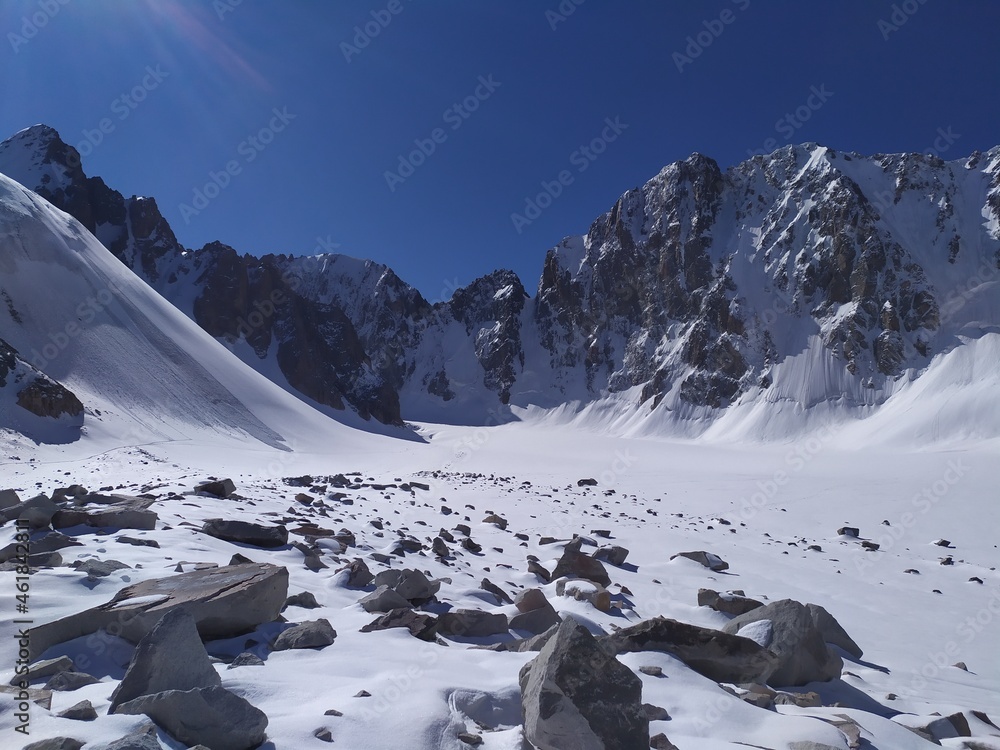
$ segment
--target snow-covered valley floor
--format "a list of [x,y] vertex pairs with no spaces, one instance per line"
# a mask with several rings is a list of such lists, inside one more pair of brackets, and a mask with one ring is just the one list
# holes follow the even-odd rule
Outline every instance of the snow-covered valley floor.
[[[619,659],[629,667],[660,666],[663,677],[641,674],[644,702],[666,709],[669,719],[650,722],[650,733],[664,733],[680,750],[747,747],[786,748],[810,741],[848,750],[847,738],[820,718],[846,714],[862,728],[860,747],[923,748],[933,745],[890,718],[898,713],[947,715],[974,709],[1000,720],[1000,578],[998,563],[997,445],[989,444],[909,452],[851,447],[833,431],[787,444],[744,447],[697,442],[614,438],[561,427],[516,424],[490,428],[419,426],[426,443],[388,440],[281,451],[254,444],[163,443],[136,448],[110,448],[89,443],[5,453],[0,460],[0,488],[16,488],[22,500],[75,483],[129,495],[156,494],[157,529],[123,533],[158,542],[159,548],[116,542],[120,533],[77,527],[67,529],[82,545],[61,550],[64,566],[39,570],[30,577],[30,617],[37,625],[102,604],[127,584],[193,569],[195,563],[227,564],[235,553],[288,568],[289,594],[312,592],[319,609],[287,608],[288,623],[326,618],[339,634],[325,649],[269,652],[265,644],[277,625],[225,642],[208,642],[209,654],[228,660],[248,647],[266,660],[263,666],[217,666],[223,685],[268,714],[266,749],[324,748],[315,731],[326,727],[336,747],[360,750],[464,748],[459,731],[481,733],[486,750],[522,748],[518,672],[536,653],[498,653],[469,647],[505,639],[450,639],[449,645],[423,642],[402,628],[362,634],[359,629],[375,618],[356,603],[367,592],[346,587],[342,565],[359,556],[376,572],[386,567],[370,555],[389,552],[402,531],[428,548],[392,559],[391,566],[417,568],[444,582],[429,613],[458,607],[514,614],[479,587],[484,576],[512,596],[523,588],[540,587],[559,612],[603,632],[660,615],[705,627],[722,627],[729,617],[697,604],[698,588],[739,589],[764,602],[788,598],[825,606],[864,650],[863,660],[844,658],[844,678],[794,689],[819,692],[823,707],[778,706],[773,710],[751,706],[665,653],[627,653]],[[15,697],[0,693],[0,746],[13,748],[48,737],[71,736],[96,749],[147,723],[144,716],[106,715],[109,698],[133,651],[123,640],[97,655],[81,639],[50,649],[46,656],[86,656],[99,683],[52,695],[51,710],[31,705],[30,739],[15,733]],[[557,592],[526,569],[529,553],[551,572],[562,544],[539,544],[541,536],[566,541],[576,534],[629,549],[624,566],[607,565],[614,605],[609,614]],[[356,543],[343,554],[326,548],[318,572],[305,567],[303,551],[291,546],[263,549],[222,541],[199,531],[205,519],[220,517],[296,527],[301,522],[354,532]],[[312,475],[316,484],[339,473],[362,485],[425,482],[430,490],[364,487],[307,507],[294,499],[310,488],[288,485],[284,478]],[[433,537],[466,523],[481,553],[451,545],[451,559],[439,560],[429,551]],[[0,622],[6,632],[15,632],[15,572],[0,572]],[[232,477],[238,497],[224,499],[186,493],[207,477]],[[130,566],[92,580],[69,564],[88,558],[119,561]],[[730,565],[723,573],[672,555],[698,549],[717,554]],[[0,639],[0,682],[11,679],[18,650],[16,638]],[[58,718],[54,714],[88,698],[100,717],[91,723]],[[1000,748],[1000,731],[981,723],[975,747]],[[491,512],[510,522],[506,529],[482,521]],[[9,523],[0,530],[0,547],[15,540]],[[859,540],[836,533],[844,525],[860,528]],[[941,739],[945,747],[964,748],[968,739]],[[185,747],[160,732],[163,747]],[[580,478],[597,479],[596,487],[577,486]],[[863,539],[880,544],[876,552],[863,549]]]

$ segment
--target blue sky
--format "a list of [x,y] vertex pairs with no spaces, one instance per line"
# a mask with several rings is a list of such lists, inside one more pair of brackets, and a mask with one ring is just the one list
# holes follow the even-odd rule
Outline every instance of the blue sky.
[[373,2],[223,0],[4,0],[0,24],[1,136],[43,121],[84,152],[84,169],[124,193],[155,196],[182,243],[195,249],[216,238],[249,253],[335,251],[387,263],[432,301],[498,267],[512,268],[533,292],[547,249],[567,235],[581,233],[626,190],[643,183],[667,164],[699,151],[730,167],[751,153],[805,140],[863,153],[938,149],[948,159],[1000,144],[999,3],[906,0],[635,2],[592,0],[377,0]]

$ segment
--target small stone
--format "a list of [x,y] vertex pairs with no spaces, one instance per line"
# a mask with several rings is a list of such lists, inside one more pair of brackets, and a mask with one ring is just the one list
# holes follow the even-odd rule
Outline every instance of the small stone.
[[342,712],[336,709],[328,709],[323,713],[327,716],[340,717],[344,716]]
[[352,697],[359,698],[364,698],[371,697],[371,693],[363,689],[357,693]]
[[325,742],[332,743],[334,740],[331,732],[327,727],[322,727],[315,730],[313,734],[318,739]]
[[679,750],[673,743],[671,743],[664,733],[660,733],[650,738],[650,747],[656,750]]
[[656,666],[650,666],[640,666],[639,671],[649,676],[658,677],[663,677],[662,667]]
[[87,721],[92,721],[97,719],[97,713],[93,706],[89,700],[84,700],[57,714],[58,717],[74,720]]
[[467,732],[461,732],[457,734],[457,739],[471,746],[478,746],[483,744],[483,739],[481,735]]

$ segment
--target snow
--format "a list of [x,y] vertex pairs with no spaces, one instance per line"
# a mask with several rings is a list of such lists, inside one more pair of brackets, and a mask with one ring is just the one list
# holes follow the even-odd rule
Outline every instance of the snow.
[[[672,414],[669,395],[656,410],[637,410],[635,390],[548,408],[524,402],[484,427],[417,422],[415,441],[353,429],[323,414],[239,361],[254,355],[241,343],[231,353],[135,277],[72,219],[0,176],[0,282],[21,322],[0,306],[0,336],[29,356],[49,342],[60,350],[41,369],[76,392],[89,409],[79,439],[64,444],[33,443],[30,429],[0,434],[0,488],[15,487],[24,498],[74,483],[156,495],[157,527],[128,534],[159,542],[159,548],[123,544],[112,534],[82,527],[68,530],[82,545],[61,550],[66,566],[36,571],[31,578],[30,616],[39,624],[102,604],[125,586],[205,563],[225,565],[236,552],[289,569],[289,594],[312,591],[321,607],[284,611],[288,623],[327,618],[338,632],[336,643],[320,651],[271,652],[264,644],[286,625],[270,622],[253,633],[206,644],[211,655],[227,659],[249,648],[266,660],[263,667],[217,668],[224,685],[268,714],[268,749],[314,747],[316,728],[328,726],[338,747],[363,750],[463,748],[458,731],[482,732],[485,750],[521,750],[518,672],[535,654],[494,653],[455,638],[447,646],[419,641],[400,630],[360,633],[373,618],[356,603],[364,592],[345,588],[341,563],[358,555],[380,570],[371,553],[387,549],[404,530],[427,543],[438,528],[467,522],[484,551],[445,562],[415,553],[394,564],[419,568],[444,581],[435,609],[472,608],[508,613],[478,589],[484,575],[509,593],[539,586],[561,614],[602,632],[660,615],[707,627],[723,627],[728,617],[696,603],[699,588],[740,589],[763,602],[789,598],[825,606],[864,649],[864,659],[846,658],[843,679],[797,689],[819,693],[826,707],[765,710],[749,705],[668,655],[648,652],[621,656],[628,667],[660,666],[664,678],[641,674],[644,701],[667,709],[671,719],[650,724],[683,750],[791,747],[806,740],[848,750],[844,735],[821,718],[853,717],[871,748],[931,748],[903,724],[975,709],[1000,718],[1000,580],[996,555],[1000,347],[994,278],[975,284],[952,301],[962,309],[941,332],[947,341],[923,369],[879,385],[873,395],[857,390],[814,339],[815,323],[793,332],[808,345],[781,364],[781,384],[747,396],[720,418]],[[265,550],[231,544],[199,533],[203,521],[219,517],[262,522],[315,520],[283,478],[343,472],[369,483],[427,482],[430,490],[348,490],[352,506],[327,498],[327,525],[352,529],[358,542],[339,563],[331,547],[320,547],[326,568],[311,572],[294,546]],[[144,717],[105,715],[134,647],[108,634],[57,645],[45,656],[72,655],[102,682],[52,697],[52,711],[31,706],[31,740],[69,734],[95,748],[147,723]],[[562,547],[539,542],[542,535],[564,539],[610,528],[611,542],[631,550],[625,566],[608,566],[616,608],[605,614],[525,572],[528,553],[550,569]],[[447,332],[467,348],[426,352],[428,363],[453,356],[456,384],[477,377],[471,343],[456,324]],[[194,496],[193,486],[208,476],[232,476],[243,499]],[[91,557],[119,560],[130,567],[92,582],[68,565]],[[15,572],[0,572],[0,621],[9,633],[14,626]],[[352,279],[378,287],[386,272],[330,256]],[[54,714],[84,699],[92,700],[100,716],[95,722],[67,722]],[[669,557],[700,548],[730,564],[724,573]],[[18,642],[0,638],[0,682],[12,678]],[[0,736],[13,737],[15,699],[0,692]],[[564,244],[565,264],[583,264],[583,240]],[[492,511],[510,521],[506,531],[482,521]],[[528,371],[523,382],[542,391],[541,373]],[[858,526],[860,540],[837,535],[843,525]],[[9,524],[0,528],[0,547],[15,540]],[[77,311],[89,298],[101,300],[100,309]],[[584,476],[599,480],[595,488],[576,486]],[[972,725],[980,736],[994,731],[982,722]],[[489,414],[487,402],[463,401]],[[744,633],[763,638],[760,623]],[[180,747],[161,732],[165,747]],[[931,542],[950,539],[948,551]]]

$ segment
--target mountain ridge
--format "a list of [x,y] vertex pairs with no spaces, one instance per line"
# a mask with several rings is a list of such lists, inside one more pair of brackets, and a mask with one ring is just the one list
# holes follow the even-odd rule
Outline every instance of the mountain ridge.
[[[694,421],[696,433],[754,400],[791,399],[805,408],[830,401],[865,410],[884,402],[952,344],[973,313],[996,325],[996,275],[1000,265],[1000,147],[949,162],[915,154],[876,154],[868,158],[812,144],[788,146],[724,170],[701,153],[666,166],[644,185],[627,191],[581,235],[568,237],[547,253],[534,297],[512,271],[495,271],[457,290],[451,300],[431,303],[385,265],[334,254],[250,256],[216,241],[195,252],[181,246],[151,198],[125,198],[79,169],[79,159],[51,128],[35,125],[0,144],[0,171],[15,171],[17,179],[82,221],[121,261],[249,364],[322,408],[355,410],[361,417],[395,425],[410,420],[470,423],[505,421],[523,409],[608,401],[645,416],[665,411],[673,420]],[[791,365],[806,350],[815,354],[805,368]]]

